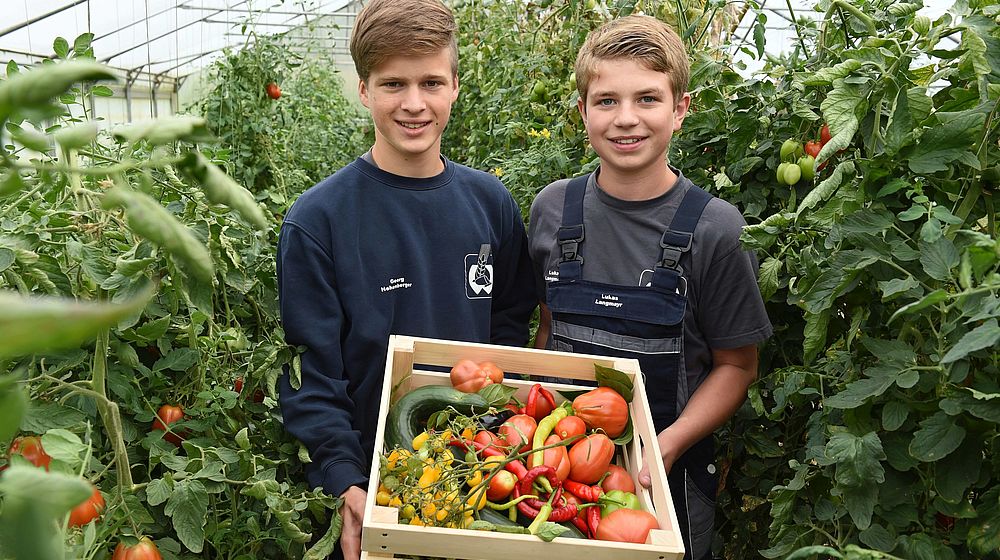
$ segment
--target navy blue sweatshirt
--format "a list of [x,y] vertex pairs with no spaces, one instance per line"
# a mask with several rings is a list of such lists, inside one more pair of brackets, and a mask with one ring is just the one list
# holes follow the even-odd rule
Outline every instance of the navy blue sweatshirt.
[[277,265],[281,317],[287,343],[308,348],[301,356],[301,389],[293,390],[288,375],[281,376],[279,398],[285,428],[308,448],[312,462],[305,466],[309,483],[334,495],[367,481],[373,450],[389,334],[523,346],[528,340],[528,322],[536,302],[523,222],[516,201],[494,176],[445,160],[445,170],[435,177],[420,179],[392,175],[360,158],[302,194],[286,216],[280,232]]

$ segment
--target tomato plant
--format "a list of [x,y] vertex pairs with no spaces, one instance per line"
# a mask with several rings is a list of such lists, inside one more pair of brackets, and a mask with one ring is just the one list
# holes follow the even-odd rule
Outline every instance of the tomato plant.
[[15,455],[19,455],[23,457],[36,467],[42,467],[48,470],[52,459],[43,449],[41,438],[37,436],[20,436],[13,440],[8,450],[8,456]]
[[600,540],[635,543],[645,543],[651,530],[659,528],[659,524],[653,515],[645,511],[633,509],[618,509],[602,519],[597,529],[596,538]]
[[99,517],[105,508],[105,500],[99,489],[95,486],[90,497],[72,509],[70,514],[68,523],[70,527],[80,527],[93,521]]

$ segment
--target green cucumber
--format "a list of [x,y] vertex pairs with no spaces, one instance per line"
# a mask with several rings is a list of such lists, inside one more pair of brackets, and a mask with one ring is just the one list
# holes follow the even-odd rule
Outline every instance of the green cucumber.
[[481,414],[489,410],[489,404],[477,393],[465,393],[448,386],[428,385],[414,389],[403,396],[390,408],[386,423],[384,440],[386,450],[398,446],[409,449],[413,438],[426,429],[426,421],[432,414],[453,407],[458,413],[468,415]]

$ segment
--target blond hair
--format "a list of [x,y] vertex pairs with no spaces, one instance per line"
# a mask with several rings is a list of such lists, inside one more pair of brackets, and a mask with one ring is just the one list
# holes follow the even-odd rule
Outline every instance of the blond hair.
[[357,14],[350,41],[350,50],[360,80],[367,81],[372,70],[392,56],[423,56],[436,54],[447,47],[451,56],[453,74],[457,75],[458,52],[456,34],[457,26],[452,12],[438,0],[372,0]]
[[607,22],[590,33],[578,54],[575,66],[577,85],[581,99],[586,100],[589,85],[596,73],[598,63],[607,60],[626,59],[635,60],[650,70],[668,74],[674,99],[679,100],[687,91],[690,70],[687,54],[682,41],[675,31],[658,19],[644,15],[631,15]]

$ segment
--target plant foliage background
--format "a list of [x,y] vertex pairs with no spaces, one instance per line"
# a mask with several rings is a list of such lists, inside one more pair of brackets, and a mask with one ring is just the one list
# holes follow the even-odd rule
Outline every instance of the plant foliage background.
[[[572,62],[588,31],[610,17],[642,10],[672,23],[690,47],[693,107],[673,145],[670,160],[697,183],[742,208],[750,225],[743,238],[761,260],[760,283],[776,333],[761,349],[761,375],[741,413],[721,432],[717,556],[725,558],[997,558],[1000,547],[1000,373],[998,369],[1000,262],[995,195],[1000,177],[996,103],[1000,93],[1000,9],[995,2],[961,0],[936,21],[918,14],[920,2],[823,0],[818,21],[799,19],[793,48],[779,58],[764,54],[765,13],[746,5],[756,23],[744,42],[729,33],[745,7],[713,2],[553,1],[518,3],[465,0],[453,4],[460,23],[460,94],[443,146],[449,158],[498,174],[526,211],[536,192],[550,181],[594,168],[578,114]],[[322,57],[292,49],[281,38],[256,37],[254,45],[223,57],[213,68],[215,88],[186,117],[111,131],[85,113],[87,95],[103,95],[100,70],[59,74],[59,65],[46,67],[44,95],[24,96],[14,78],[25,71],[10,65],[0,95],[5,122],[0,199],[0,292],[68,297],[104,303],[83,313],[61,302],[0,305],[0,444],[18,433],[39,434],[55,460],[50,474],[14,462],[0,480],[4,522],[25,511],[41,521],[17,525],[49,544],[47,557],[106,558],[122,536],[150,534],[166,558],[324,557],[337,539],[336,501],[304,487],[300,472],[306,453],[282,431],[272,388],[283,367],[295,367],[295,349],[284,346],[276,312],[273,258],[280,217],[298,194],[368,148],[372,138],[364,112],[348,101]],[[826,122],[833,135],[819,156],[816,178],[787,187],[774,179],[783,140],[814,141]],[[99,523],[65,530],[64,513],[87,492],[79,477],[98,484],[109,504]],[[179,449],[149,430],[155,410],[165,402],[185,407]],[[83,334],[58,351],[43,333],[79,318]],[[53,45],[59,59],[92,59],[88,36]],[[26,492],[27,480],[46,485],[60,500],[43,507]],[[1,556],[27,557],[0,531]],[[751,73],[733,61],[738,50],[763,67]],[[284,96],[273,102],[263,92],[267,81],[280,82]],[[26,331],[39,333],[19,348],[8,333]]]

